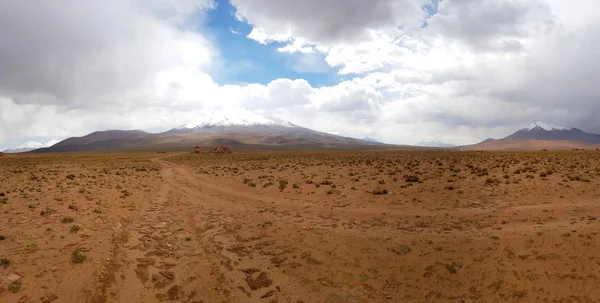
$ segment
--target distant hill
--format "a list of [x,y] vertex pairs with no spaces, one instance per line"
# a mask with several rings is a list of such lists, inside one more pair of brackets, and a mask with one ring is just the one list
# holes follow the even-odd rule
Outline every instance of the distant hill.
[[513,134],[505,138],[507,140],[533,140],[556,141],[568,141],[592,144],[600,144],[600,135],[588,133],[576,128],[545,123],[540,121],[533,123],[527,127],[519,130]]
[[463,149],[478,150],[538,150],[542,149],[555,150],[562,150],[578,148],[589,149],[594,149],[600,147],[600,135],[596,134],[588,133],[576,128],[548,123],[538,121],[518,130],[514,133],[502,139],[487,139],[477,144],[466,146],[462,146]]
[[427,147],[431,147],[450,148],[455,147],[455,145],[449,144],[442,141],[437,140],[433,139],[427,139],[429,140],[424,140],[417,143],[416,146]]
[[8,154],[15,153],[23,153],[31,151],[36,149],[38,148],[14,148],[10,149],[6,149],[1,152]]

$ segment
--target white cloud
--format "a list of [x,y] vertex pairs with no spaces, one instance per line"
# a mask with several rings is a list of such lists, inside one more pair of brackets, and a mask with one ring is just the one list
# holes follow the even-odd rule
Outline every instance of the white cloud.
[[[146,89],[153,86],[154,77],[157,73],[180,66],[208,69],[214,58],[212,47],[204,37],[197,33],[177,30],[169,20],[158,19],[146,4],[156,2],[133,1],[112,1],[108,4],[85,1],[65,1],[62,5],[45,1],[10,1],[0,3],[0,36],[4,47],[0,48],[0,60],[3,64],[0,74],[0,95],[12,98],[17,104],[73,105],[77,108],[111,104],[121,106],[126,95],[129,103],[145,102],[148,97]],[[172,4],[173,12],[166,17],[177,18],[203,6],[206,1],[184,1],[164,0],[159,2],[161,8]]]
[[[430,132],[440,132],[439,139],[455,143],[469,143],[490,135],[506,135],[517,126],[535,119],[548,120],[581,127],[587,130],[600,132],[600,123],[595,118],[600,111],[596,96],[600,93],[598,86],[593,84],[597,76],[600,48],[598,36],[600,25],[591,12],[597,12],[600,4],[590,0],[580,0],[575,3],[553,0],[548,1],[528,0],[448,0],[440,3],[440,13],[427,20],[427,27],[420,29],[413,25],[424,17],[417,10],[400,18],[385,18],[375,5],[366,8],[358,4],[348,9],[352,12],[359,8],[362,13],[342,22],[335,14],[322,17],[319,13],[302,19],[302,12],[293,17],[297,10],[322,11],[326,9],[316,2],[306,1],[301,4],[281,1],[275,6],[267,8],[262,0],[235,0],[236,4],[251,25],[261,33],[263,43],[270,41],[270,34],[279,36],[275,41],[290,41],[285,49],[291,53],[305,46],[323,53],[327,64],[340,68],[339,75],[354,74],[359,77],[351,82],[356,91],[371,91],[356,98],[345,98],[343,93],[337,94],[334,101],[327,103],[314,98],[315,109],[322,111],[341,109],[351,111],[360,105],[369,105],[371,115],[379,126],[389,125],[391,134],[401,141],[406,137],[392,132],[391,128],[413,129],[412,137]],[[400,1],[379,1],[385,6],[392,2],[396,5],[411,5]],[[585,14],[575,7],[586,7]],[[347,81],[334,87],[339,90]],[[286,12],[282,7],[295,8]],[[385,114],[395,118],[386,120]],[[277,27],[280,22],[286,30]]]
[[55,140],[51,140],[51,141],[44,143],[39,142],[35,141],[28,141],[21,145],[16,148],[22,149],[26,149],[41,148],[50,146],[57,143],[59,141]]
[[519,0],[483,0],[475,1],[455,0],[453,1],[442,1],[439,5],[439,13],[433,16],[427,21],[429,25],[428,29],[431,33],[448,40],[456,39],[477,50],[488,51],[494,51],[506,53],[522,51],[525,46],[526,40],[532,36],[542,34],[554,28],[554,17],[549,6],[544,1],[532,0],[527,1]]
[[259,28],[254,27],[252,30],[247,36],[247,38],[254,40],[260,43],[261,44],[265,44],[273,42],[285,42],[290,40],[289,35],[287,34],[278,34],[270,35],[266,33]]
[[308,45],[307,44],[303,39],[296,39],[294,42],[286,45],[277,49],[278,52],[285,52],[290,53],[292,54],[297,52],[306,54],[315,52],[315,50],[312,46]]

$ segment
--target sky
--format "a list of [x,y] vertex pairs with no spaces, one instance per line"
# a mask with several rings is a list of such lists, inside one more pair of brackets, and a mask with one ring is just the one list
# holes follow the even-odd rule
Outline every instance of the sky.
[[45,146],[71,136],[82,136],[97,130],[120,129],[141,129],[151,132],[161,132],[185,123],[208,110],[241,107],[321,131],[359,138],[370,137],[386,143],[413,144],[422,140],[433,139],[455,144],[471,144],[490,137],[501,138],[535,121],[571,126],[600,134],[600,84],[600,18],[600,0],[374,0],[108,0],[104,1],[30,0],[0,2],[0,149],[31,146]]

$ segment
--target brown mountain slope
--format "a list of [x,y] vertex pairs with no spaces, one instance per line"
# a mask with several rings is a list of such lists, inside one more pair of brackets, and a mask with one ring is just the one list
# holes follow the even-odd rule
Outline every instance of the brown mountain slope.
[[600,144],[590,144],[572,141],[559,141],[537,140],[521,140],[501,139],[497,140],[468,146],[459,147],[463,150],[484,150],[488,151],[493,150],[541,150],[545,149],[550,150],[571,150],[576,148],[579,149],[593,149],[600,148]]
[[460,146],[459,149],[466,150],[540,150],[544,149],[551,150],[592,149],[600,148],[600,135],[586,132],[576,128],[537,121],[524,128],[520,129],[508,136],[497,140],[489,138],[477,144],[465,146]]
[[203,132],[187,133],[167,133],[157,134],[141,133],[134,131],[112,131],[108,132],[96,132],[84,137],[70,138],[60,142],[53,146],[32,151],[34,153],[87,152],[132,151],[153,151],[157,150],[172,151],[186,151],[191,150],[197,145],[205,149],[220,145],[226,145],[234,149],[243,150],[270,149],[303,150],[328,149],[361,150],[372,150],[406,148],[413,147],[373,143],[358,139],[344,137],[312,131],[296,132],[280,132],[266,133],[262,131],[256,133],[249,131],[233,133],[207,133]]

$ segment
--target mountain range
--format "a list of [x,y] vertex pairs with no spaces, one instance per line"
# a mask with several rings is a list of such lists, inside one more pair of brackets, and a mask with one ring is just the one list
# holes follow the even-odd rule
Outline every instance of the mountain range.
[[489,138],[477,144],[464,146],[460,146],[461,149],[474,150],[538,150],[542,149],[555,150],[567,150],[576,148],[581,149],[589,149],[600,148],[600,135],[586,132],[576,128],[537,121],[525,127],[506,137],[499,139]]
[[152,151],[156,150],[173,151],[186,151],[197,145],[203,148],[209,148],[220,145],[226,145],[234,149],[298,149],[302,150],[321,149],[357,149],[362,150],[389,149],[440,148],[455,148],[461,150],[516,150],[565,149],[582,148],[591,149],[600,147],[600,135],[585,132],[576,128],[552,124],[539,121],[531,124],[506,137],[499,139],[489,138],[477,144],[457,146],[433,139],[424,140],[414,146],[385,144],[371,138],[356,139],[312,130],[275,117],[268,117],[243,109],[212,111],[192,121],[161,133],[150,133],[140,130],[110,130],[94,132],[82,137],[70,137],[51,146],[36,149],[30,152],[39,153],[97,151]]
[[186,123],[162,133],[154,134],[145,132],[141,130],[111,130],[94,132],[86,136],[68,138],[50,147],[37,149],[34,153],[97,151],[148,151],[153,150],[176,151],[192,150],[195,145],[208,148],[220,145],[226,145],[234,149],[388,149],[395,146],[376,142],[325,133],[302,127],[275,117],[267,117],[245,109],[226,110],[213,111],[197,118],[196,120]]

